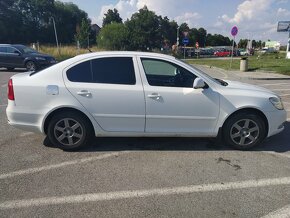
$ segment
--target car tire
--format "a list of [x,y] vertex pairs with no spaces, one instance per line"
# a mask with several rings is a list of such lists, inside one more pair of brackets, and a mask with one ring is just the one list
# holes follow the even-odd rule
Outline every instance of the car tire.
[[27,61],[25,65],[27,71],[36,71],[37,69],[36,64],[32,61]]
[[255,114],[244,113],[240,113],[232,116],[228,119],[224,125],[223,130],[223,134],[225,142],[229,145],[236,149],[241,150],[247,150],[253,147],[258,145],[265,139],[267,132],[265,123],[263,119],[259,115]]
[[8,67],[7,70],[10,71],[14,70],[16,68],[10,67]]
[[88,144],[93,136],[93,128],[88,120],[85,116],[75,112],[67,111],[54,115],[49,123],[48,127],[48,131],[47,133],[48,137],[54,146],[61,148],[61,149],[69,151],[78,150]]

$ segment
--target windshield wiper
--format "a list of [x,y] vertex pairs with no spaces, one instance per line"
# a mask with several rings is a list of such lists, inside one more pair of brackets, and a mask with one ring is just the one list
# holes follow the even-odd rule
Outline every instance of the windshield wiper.
[[229,84],[223,80],[216,78],[214,79],[219,82],[222,86],[227,86]]

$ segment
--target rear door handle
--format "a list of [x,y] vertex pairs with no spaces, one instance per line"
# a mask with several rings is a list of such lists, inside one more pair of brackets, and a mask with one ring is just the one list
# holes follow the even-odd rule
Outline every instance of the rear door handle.
[[91,93],[87,90],[82,90],[76,93],[78,94],[78,95],[87,97],[91,96]]
[[146,96],[149,98],[159,99],[161,96],[161,95],[157,93],[153,93]]

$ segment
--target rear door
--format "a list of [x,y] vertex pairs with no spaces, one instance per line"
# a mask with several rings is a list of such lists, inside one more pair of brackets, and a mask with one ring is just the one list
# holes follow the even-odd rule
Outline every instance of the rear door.
[[0,46],[0,67],[5,67],[6,65],[7,48],[7,46]]
[[66,71],[64,76],[66,86],[73,95],[92,115],[101,127],[103,130],[111,132],[144,132],[145,124],[145,106],[144,95],[139,72],[135,73],[136,69],[138,71],[136,60],[133,56],[113,56],[108,57],[101,57],[85,61],[77,64]]
[[23,62],[24,58],[22,56],[21,52],[17,49],[13,47],[8,46],[7,48],[6,61],[9,66],[14,67],[23,67]]

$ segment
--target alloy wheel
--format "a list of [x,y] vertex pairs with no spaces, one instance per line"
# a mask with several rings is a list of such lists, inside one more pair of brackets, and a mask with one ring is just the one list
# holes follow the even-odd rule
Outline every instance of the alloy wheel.
[[54,135],[57,141],[62,144],[68,146],[73,146],[79,142],[84,136],[84,132],[82,127],[80,123],[73,119],[69,118],[65,118],[60,120],[55,124],[54,129]]
[[232,125],[230,132],[230,136],[233,142],[238,145],[241,146],[247,146],[252,144],[255,143],[259,136],[260,132],[258,124],[254,121],[250,119],[243,119],[239,120]]

